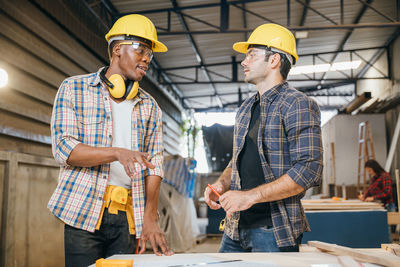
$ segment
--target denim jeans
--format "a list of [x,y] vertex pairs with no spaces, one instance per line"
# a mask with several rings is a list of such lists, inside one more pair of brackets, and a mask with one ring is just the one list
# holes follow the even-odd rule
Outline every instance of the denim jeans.
[[261,228],[243,229],[239,229],[239,241],[232,240],[224,233],[219,250],[220,253],[227,253],[250,252],[298,252],[299,250],[299,244],[301,243],[302,235],[295,241],[298,245],[287,247],[278,247],[276,242],[272,228],[268,229],[267,227],[259,227]]
[[126,213],[118,210],[118,215],[109,214],[106,207],[103,217],[100,229],[93,233],[66,225],[64,229],[65,262],[65,267],[86,267],[89,265],[94,264],[97,259],[109,257],[115,254],[131,254],[135,253],[136,245],[136,239],[134,235],[130,235],[127,222]]
[[385,205],[385,209],[389,212],[395,212],[396,210],[396,205],[392,202],[390,203],[389,203]]

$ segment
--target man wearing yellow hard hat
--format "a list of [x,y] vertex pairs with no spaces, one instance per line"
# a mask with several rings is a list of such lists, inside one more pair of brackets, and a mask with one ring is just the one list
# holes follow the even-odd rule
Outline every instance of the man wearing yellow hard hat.
[[207,188],[205,192],[206,203],[213,209],[223,208],[226,212],[225,227],[220,252],[277,252],[282,251],[295,252],[299,250],[303,232],[310,230],[300,200],[308,188],[320,185],[322,172],[322,148],[319,107],[313,100],[289,85],[286,79],[291,68],[298,60],[295,38],[289,30],[277,24],[265,24],[255,28],[247,42],[239,42],[232,45],[235,51],[245,54],[245,58],[241,64],[244,68],[245,81],[256,86],[258,92],[246,100],[240,107],[236,116],[236,122],[234,130],[234,143],[232,160],[213,186],[221,196],[217,204],[218,196]]
[[172,255],[164,236],[157,223],[158,216],[157,211],[160,182],[163,175],[162,164],[162,130],[161,111],[156,102],[148,93],[138,86],[138,82],[145,75],[154,52],[167,52],[166,46],[158,41],[156,30],[152,22],[144,16],[133,14],[119,18],[115,23],[106,36],[111,61],[109,67],[100,68],[99,72],[67,78],[61,85],[55,100],[51,123],[53,156],[60,165],[59,183],[47,206],[55,216],[64,222],[65,266],[75,267],[92,265],[97,259],[111,256],[115,254],[131,254],[138,251],[140,239],[142,254],[149,240],[156,255]]

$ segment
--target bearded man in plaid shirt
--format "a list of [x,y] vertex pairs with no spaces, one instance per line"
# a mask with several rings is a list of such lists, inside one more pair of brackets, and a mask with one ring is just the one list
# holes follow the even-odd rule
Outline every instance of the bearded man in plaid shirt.
[[313,100],[290,86],[286,80],[291,67],[298,58],[295,38],[289,30],[277,24],[264,24],[255,29],[246,42],[235,43],[232,49],[247,55],[241,64],[244,68],[245,81],[256,85],[258,92],[243,102],[236,115],[232,160],[213,186],[221,196],[217,204],[218,196],[206,187],[205,196],[207,204],[213,209],[223,208],[226,212],[226,222],[220,252],[263,252],[298,251],[303,232],[310,230],[300,201],[308,188],[320,185],[322,172],[322,149],[319,107]]

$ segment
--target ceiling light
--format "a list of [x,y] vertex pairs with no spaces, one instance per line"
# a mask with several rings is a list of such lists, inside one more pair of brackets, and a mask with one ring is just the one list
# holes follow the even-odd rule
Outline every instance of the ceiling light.
[[308,31],[296,31],[295,34],[296,39],[303,39],[308,38]]
[[290,70],[289,75],[298,75],[315,73],[319,73],[331,71],[341,71],[353,69],[357,69],[360,65],[362,61],[349,61],[345,62],[337,62],[332,64],[324,64],[310,65],[300,66],[294,67]]
[[4,69],[0,68],[0,88],[6,86],[8,82],[8,74]]

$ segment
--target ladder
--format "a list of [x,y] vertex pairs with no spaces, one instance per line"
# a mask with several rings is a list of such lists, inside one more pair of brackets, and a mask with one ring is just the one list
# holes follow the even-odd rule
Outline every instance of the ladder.
[[367,184],[367,174],[364,167],[365,163],[370,159],[375,159],[375,154],[373,142],[371,129],[368,120],[359,124],[359,142],[358,167],[357,190],[359,193],[361,189],[360,180],[363,175],[363,192],[365,192]]

